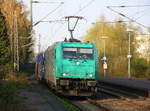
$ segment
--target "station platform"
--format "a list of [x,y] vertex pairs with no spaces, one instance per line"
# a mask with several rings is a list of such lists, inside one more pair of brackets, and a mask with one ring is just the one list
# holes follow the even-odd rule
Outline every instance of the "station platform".
[[140,91],[140,92],[144,93],[141,95],[145,95],[146,97],[150,97],[150,80],[139,79],[131,78],[132,79],[126,78],[116,78],[106,77],[102,77],[104,78],[100,78],[99,81],[99,85],[108,85],[114,87],[118,87],[123,89],[124,87],[125,91],[127,89],[131,89],[135,91],[136,92]]
[[99,82],[110,83],[111,84],[123,86],[130,87],[132,88],[146,90],[150,90],[150,80],[138,79],[130,78],[132,79],[126,78],[117,78],[103,77],[105,78],[100,78]]

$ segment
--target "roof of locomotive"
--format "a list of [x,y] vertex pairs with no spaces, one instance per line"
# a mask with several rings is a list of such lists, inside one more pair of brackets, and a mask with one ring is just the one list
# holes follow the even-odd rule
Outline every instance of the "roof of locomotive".
[[94,44],[89,42],[61,42],[63,47],[84,47],[93,48]]
[[95,46],[93,43],[89,42],[69,42],[59,41],[61,42],[56,42],[52,44],[52,45],[47,48],[47,50],[49,50],[55,48],[59,45],[61,45],[63,47],[78,47],[87,48],[85,47],[90,48],[96,47]]

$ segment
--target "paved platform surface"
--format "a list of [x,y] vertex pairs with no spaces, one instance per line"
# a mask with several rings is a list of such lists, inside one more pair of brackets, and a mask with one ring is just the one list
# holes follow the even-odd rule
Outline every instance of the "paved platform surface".
[[112,84],[117,85],[129,87],[142,90],[146,90],[150,91],[150,80],[136,79],[121,78],[117,78],[103,77],[105,78],[100,78],[99,82],[103,82]]
[[34,90],[35,91],[20,91],[22,92],[18,95],[23,98],[24,98],[23,102],[21,104],[22,108],[23,107],[21,111],[67,111],[65,107],[59,102],[53,94],[49,94],[49,93],[45,91],[45,87],[44,86],[40,84],[35,81],[35,83],[32,83]]

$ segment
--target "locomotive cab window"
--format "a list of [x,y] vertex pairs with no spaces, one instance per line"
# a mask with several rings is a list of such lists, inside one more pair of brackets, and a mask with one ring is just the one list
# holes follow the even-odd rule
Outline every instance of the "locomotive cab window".
[[79,51],[79,56],[83,58],[84,59],[93,59],[93,49],[89,48],[80,48]]
[[63,48],[63,57],[66,58],[76,58],[77,54],[77,48]]
[[70,48],[66,47],[68,48],[63,48],[63,57],[66,58],[72,58],[76,59],[74,58],[88,59],[93,59],[93,53],[94,55],[93,50],[92,48]]

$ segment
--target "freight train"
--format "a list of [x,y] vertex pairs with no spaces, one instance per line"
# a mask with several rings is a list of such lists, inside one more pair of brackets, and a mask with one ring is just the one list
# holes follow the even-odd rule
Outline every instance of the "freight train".
[[95,92],[97,91],[97,83],[96,79],[98,78],[98,53],[96,48],[94,44],[93,43],[85,42],[86,43],[78,42],[58,42],[56,43],[55,43],[51,46],[47,48],[45,52],[38,55],[37,58],[36,66],[35,71],[36,77],[39,81],[40,80],[44,79],[52,89],[54,89],[57,91],[66,95],[73,96],[90,96]]

